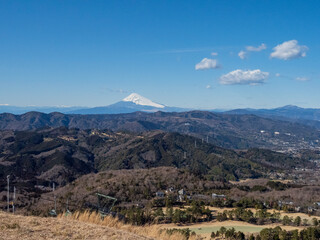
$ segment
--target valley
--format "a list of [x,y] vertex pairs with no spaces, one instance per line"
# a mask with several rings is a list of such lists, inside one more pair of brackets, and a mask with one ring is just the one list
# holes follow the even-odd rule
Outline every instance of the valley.
[[[124,224],[138,226],[152,225],[158,228],[155,238],[159,238],[161,230],[169,234],[181,234],[182,238],[207,238],[219,232],[223,226],[229,225],[226,231],[243,231],[246,235],[257,234],[264,229],[279,227],[290,232],[297,229],[301,232],[318,224],[320,189],[318,185],[320,181],[319,154],[317,143],[319,132],[312,127],[296,123],[267,119],[251,115],[231,115],[197,111],[192,112],[172,113],[159,112],[155,113],[138,113],[111,115],[67,115],[59,113],[44,114],[32,112],[22,115],[0,114],[0,188],[0,208],[5,211],[7,207],[7,176],[9,176],[11,188],[15,186],[16,196],[14,200],[15,212],[19,214],[47,217],[65,213],[86,212],[105,212]],[[284,129],[275,135],[277,129]],[[13,212],[13,204],[8,207]],[[287,131],[293,134],[280,134]],[[100,199],[99,195],[108,197]],[[11,192],[10,201],[14,198]]]

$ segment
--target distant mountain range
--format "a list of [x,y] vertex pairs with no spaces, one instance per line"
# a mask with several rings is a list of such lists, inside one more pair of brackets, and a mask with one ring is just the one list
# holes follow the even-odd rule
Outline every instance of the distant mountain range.
[[166,106],[162,104],[156,103],[136,93],[132,93],[121,101],[107,106],[95,107],[91,108],[87,107],[39,107],[33,106],[21,107],[6,105],[0,105],[0,113],[24,114],[31,111],[35,111],[45,113],[58,112],[66,114],[109,114],[130,113],[138,111],[147,112],[155,112],[159,111],[168,112],[179,112],[191,110],[186,108],[170,107]]
[[[196,109],[187,108],[171,107],[156,103],[136,93],[133,93],[122,100],[111,105],[91,108],[87,107],[37,107],[35,106],[21,107],[6,105],[0,105],[0,113],[23,114],[32,111],[47,113],[58,112],[66,114],[114,114],[131,113],[139,111],[142,112],[155,112],[159,111],[164,112],[184,112],[194,110]],[[249,114],[276,119],[280,119],[288,121],[294,121],[320,128],[320,109],[310,108],[302,108],[291,105],[272,109],[252,109],[248,108],[244,109],[235,109],[226,111],[215,109],[206,111],[219,112],[223,112],[227,114]]]
[[54,107],[46,106],[41,107],[37,106],[27,106],[23,107],[19,106],[3,105],[0,105],[0,113],[1,113],[22,114],[33,111],[45,113],[58,112],[65,113],[70,112],[81,109],[86,109],[83,107],[67,107],[61,106],[63,107],[56,106]]
[[[314,129],[320,129],[320,109],[306,109],[291,105],[272,109],[236,109],[218,113],[216,110],[202,111],[193,111],[189,109],[170,107],[152,101],[136,93],[132,93],[121,101],[107,106],[90,108],[72,107],[41,108],[31,107],[24,108],[5,106],[0,106],[0,112],[8,112],[16,114],[25,113],[19,116],[6,113],[0,114],[0,129],[26,130],[47,127],[73,127],[83,129],[98,129],[125,130],[136,132],[159,130],[182,133],[201,138],[209,137],[211,142],[220,146],[228,148],[236,148],[261,147],[283,149],[308,147],[319,144],[319,131]],[[23,113],[32,110],[33,112]],[[41,113],[51,113],[46,115]]]
[[252,114],[260,116],[264,116],[269,117],[269,116],[278,117],[282,117],[294,119],[298,119],[311,120],[320,121],[320,109],[306,108],[301,108],[296,106],[290,105],[288,105],[283,107],[271,109],[237,109],[225,112],[227,113],[236,114]]
[[202,141],[208,141],[221,147],[239,149],[246,149],[252,147],[258,147],[269,148],[279,150],[298,149],[307,148],[319,145],[320,131],[312,127],[297,123],[265,118],[259,116],[251,115],[230,114],[199,111],[192,111],[188,112],[159,112],[151,113],[139,112],[124,114],[92,114],[88,115],[53,113],[47,114],[36,112],[30,112],[22,115],[4,114],[0,114],[0,130],[28,130],[49,127],[63,127],[85,129],[109,129],[113,131],[145,132],[153,130],[160,130],[170,132],[176,132],[193,136],[198,138]]
[[184,108],[170,107],[160,104],[154,102],[136,93],[132,93],[121,101],[110,105],[109,106],[89,108],[73,110],[68,112],[68,114],[114,114],[127,113],[131,113],[139,111],[144,112],[155,112],[159,111],[168,112],[180,112],[190,110]]
[[320,109],[308,108],[301,108],[296,106],[290,105],[288,105],[283,107],[271,109],[238,109],[227,111],[224,113],[231,114],[240,114],[242,115],[247,114],[251,114],[263,117],[288,121],[298,122],[304,124],[318,128],[320,128]]

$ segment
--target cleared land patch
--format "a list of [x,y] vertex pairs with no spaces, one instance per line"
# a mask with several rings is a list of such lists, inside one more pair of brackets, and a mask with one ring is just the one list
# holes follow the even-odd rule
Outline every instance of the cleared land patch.
[[213,222],[200,223],[181,226],[180,226],[173,224],[169,224],[164,227],[167,228],[176,228],[181,229],[188,228],[196,233],[202,237],[206,237],[204,238],[209,239],[212,232],[216,232],[217,231],[222,227],[224,227],[228,229],[231,228],[235,228],[236,231],[239,231],[250,234],[251,233],[259,233],[262,229],[267,228],[274,228],[278,226],[279,226],[283,229],[288,231],[297,229],[300,230],[304,229],[306,227],[299,226],[301,227],[289,226],[284,226],[280,224],[274,224],[256,225],[240,221],[225,221],[221,222],[215,221],[211,221]]

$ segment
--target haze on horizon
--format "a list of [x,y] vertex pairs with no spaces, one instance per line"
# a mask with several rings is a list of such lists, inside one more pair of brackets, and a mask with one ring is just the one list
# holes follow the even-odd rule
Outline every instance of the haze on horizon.
[[315,0],[305,1],[297,0],[289,1],[255,1],[251,0],[239,1],[126,1],[0,1],[0,53],[0,105],[21,106],[105,106],[119,101],[133,92],[137,93],[157,103],[169,106],[203,109],[272,108],[288,105],[296,105],[301,107],[320,108],[320,73],[319,66],[320,46],[319,17],[320,2]]

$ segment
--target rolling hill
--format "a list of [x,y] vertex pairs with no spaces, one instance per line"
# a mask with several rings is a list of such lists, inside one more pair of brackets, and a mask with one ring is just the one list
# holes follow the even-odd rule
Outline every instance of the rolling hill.
[[[253,149],[246,151],[237,152],[219,147],[190,136],[159,131],[154,131],[137,134],[132,133],[91,130],[69,129],[62,127],[52,129],[50,128],[32,131],[0,131],[0,179],[4,179],[9,174],[14,181],[23,183],[30,182],[31,186],[36,185],[49,186],[53,181],[60,185],[64,185],[83,175],[94,172],[107,170],[130,169],[144,169],[167,166],[187,170],[195,174],[212,180],[233,179],[262,176],[269,169],[288,169],[307,164],[306,160],[291,157],[287,155],[273,152],[269,150]],[[1,180],[1,186],[5,186],[5,182]]]
[[[120,132],[113,132],[109,130],[90,130],[61,128],[48,128],[26,131],[16,131],[8,130],[0,131],[0,186],[3,190],[0,194],[1,203],[0,208],[6,208],[6,176],[10,174],[11,186],[17,187],[17,206],[21,209],[26,209],[37,212],[38,206],[31,210],[31,203],[42,196],[52,197],[49,193],[53,183],[62,190],[61,196],[65,194],[63,189],[73,193],[76,198],[72,199],[80,204],[82,193],[91,196],[98,189],[104,188],[103,192],[117,197],[123,202],[132,202],[138,198],[137,192],[141,200],[152,197],[157,188],[161,189],[172,186],[178,188],[182,187],[194,192],[204,192],[208,189],[215,188],[217,182],[224,183],[228,180],[234,180],[267,176],[270,172],[285,171],[290,171],[296,167],[312,167],[312,163],[305,159],[298,158],[264,149],[253,149],[238,151],[222,148],[194,137],[177,133],[164,132],[158,130],[139,133]],[[134,188],[135,194],[131,194]]]
[[143,132],[155,130],[159,130],[171,132],[176,132],[193,136],[225,148],[244,149],[253,147],[266,148],[281,150],[311,148],[315,146],[319,146],[320,131],[312,127],[297,123],[273,119],[265,118],[253,115],[225,114],[200,111],[193,111],[189,112],[162,112],[150,113],[138,112],[127,114],[110,114],[88,115],[82,115],[55,113],[46,114],[37,112],[30,112],[22,115],[4,114],[0,114],[0,130],[28,130],[49,127],[57,128],[62,126],[70,128],[91,129],[109,129],[113,131],[118,131]]
[[230,114],[239,114],[244,115],[249,114],[253,114],[258,116],[287,121],[295,122],[303,124],[314,127],[320,129],[320,109],[312,108],[303,108],[291,105],[287,105],[287,106],[271,109],[236,109],[224,112]]

